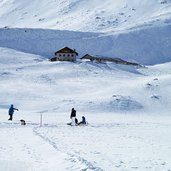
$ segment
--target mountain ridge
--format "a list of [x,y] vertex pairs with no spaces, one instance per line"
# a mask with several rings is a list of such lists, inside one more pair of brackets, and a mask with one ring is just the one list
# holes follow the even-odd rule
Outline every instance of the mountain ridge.
[[126,30],[133,28],[151,26],[171,23],[171,0],[153,0],[149,1],[145,0],[114,0],[116,1],[110,0],[105,1],[101,0],[63,0],[47,0],[42,0],[40,4],[40,0],[34,0],[34,2],[31,2],[19,0],[1,0],[0,5],[0,27],[37,28],[56,29],[60,30],[64,30],[98,32],[118,32]]

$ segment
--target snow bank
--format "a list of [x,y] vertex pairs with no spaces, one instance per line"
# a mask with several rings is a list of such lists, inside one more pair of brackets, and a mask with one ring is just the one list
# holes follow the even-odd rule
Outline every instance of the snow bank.
[[126,111],[131,110],[140,109],[144,107],[141,105],[141,104],[130,97],[128,96],[129,97],[125,96],[126,97],[119,95],[113,95],[110,103],[111,107],[115,108],[117,110],[128,110]]

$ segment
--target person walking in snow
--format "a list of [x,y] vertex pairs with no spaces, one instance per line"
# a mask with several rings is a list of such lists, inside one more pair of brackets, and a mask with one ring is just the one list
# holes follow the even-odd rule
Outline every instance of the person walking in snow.
[[18,109],[14,108],[12,104],[11,107],[9,109],[9,114],[10,118],[7,120],[12,120],[13,118],[14,110],[17,110],[18,112]]
[[73,107],[71,111],[70,119],[72,119],[71,125],[74,126],[76,125],[75,121],[76,115],[76,111]]

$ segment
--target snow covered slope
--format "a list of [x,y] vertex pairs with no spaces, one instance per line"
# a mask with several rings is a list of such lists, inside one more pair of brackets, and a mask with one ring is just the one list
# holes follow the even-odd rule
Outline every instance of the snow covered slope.
[[4,48],[0,48],[0,79],[1,87],[0,92],[1,96],[0,97],[1,105],[6,106],[7,104],[15,102],[19,107],[25,110],[35,110],[40,112],[44,106],[46,110],[55,111],[63,111],[67,105],[71,109],[73,105],[82,111],[86,110],[95,111],[125,111],[132,111],[136,110],[149,111],[166,111],[167,114],[171,111],[170,104],[171,98],[170,93],[170,73],[171,75],[170,67],[171,63],[138,70],[132,66],[128,66],[111,64],[98,64],[90,62],[79,62],[75,63],[63,62],[52,63],[47,60],[44,60],[39,56],[23,53]]
[[[171,108],[170,104],[171,100],[171,63],[156,65],[145,68],[138,69],[131,66],[117,65],[109,63],[105,64],[100,64],[89,62],[78,62],[74,63],[64,62],[51,63],[40,56],[21,52],[6,48],[0,48],[0,135],[1,139],[0,148],[0,171],[43,171],[56,171],[56,169],[63,171],[97,170],[100,171],[129,171],[136,170],[140,171],[169,170],[171,169],[171,146],[170,148],[171,135],[167,132],[171,132]],[[89,123],[89,126],[68,126],[70,111],[73,106],[77,111],[77,117],[80,122],[81,115],[85,115]],[[7,121],[8,117],[8,108],[11,103],[20,110],[15,112],[13,121]],[[27,126],[20,125],[19,119],[26,119]],[[39,126],[40,120],[40,114],[43,114],[43,123],[42,127]]]
[[31,2],[27,0],[0,0],[0,27],[17,27],[24,28],[22,27],[33,28],[44,28],[55,29],[68,30],[102,32],[112,32],[121,31],[141,26],[148,26],[157,24],[169,24],[171,17],[171,0],[105,0],[107,1],[101,0],[41,0],[41,3],[39,0],[35,0]]
[[[46,57],[52,57],[55,51],[65,46],[68,46],[77,50],[80,55],[80,57],[88,53],[95,55],[99,55],[122,58],[129,61],[135,61],[147,65],[159,64],[171,61],[171,0],[165,0],[106,0],[108,1],[100,0],[41,0],[43,1],[35,0],[32,2],[25,0],[0,0],[0,28],[0,47],[8,47],[25,52],[32,53]],[[65,30],[70,30],[71,32]]]
[[124,59],[130,61],[135,61],[145,65],[159,64],[171,61],[171,26],[165,27],[156,27],[148,29],[136,31],[118,35],[107,35],[96,33],[79,32],[65,31],[49,30],[41,29],[0,29],[0,47],[7,47],[29,53],[37,54],[43,56],[47,58],[53,57],[55,52],[61,48],[68,46],[74,49],[76,49],[79,54],[79,57],[81,57],[87,53],[96,55],[100,55],[110,57],[116,57]]

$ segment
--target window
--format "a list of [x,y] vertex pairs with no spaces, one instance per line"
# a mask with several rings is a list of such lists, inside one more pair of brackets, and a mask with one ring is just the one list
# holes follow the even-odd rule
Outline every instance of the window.
[[63,54],[63,57],[65,57],[65,54]]
[[71,54],[66,55],[69,57],[70,55]]

